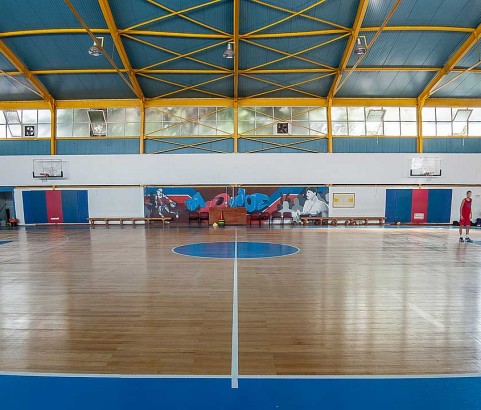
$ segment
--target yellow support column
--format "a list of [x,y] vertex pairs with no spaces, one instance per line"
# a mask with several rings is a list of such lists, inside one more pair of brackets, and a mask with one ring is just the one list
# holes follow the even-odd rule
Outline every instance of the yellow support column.
[[422,110],[424,106],[425,100],[418,99],[417,110],[417,117],[416,115],[417,123],[417,152],[419,153],[423,153],[423,140],[422,119]]
[[139,140],[140,144],[139,153],[144,155],[145,151],[145,105],[142,100],[141,102],[140,111],[140,135]]
[[330,97],[327,101],[327,128],[328,148],[328,153],[332,153],[333,152],[333,148],[332,127],[332,100]]
[[56,146],[57,124],[57,115],[55,103],[50,104],[51,120],[51,127],[50,148],[50,154],[52,155],[56,155],[56,150],[57,152]]
[[233,118],[234,124],[234,131],[233,135],[234,141],[234,153],[238,153],[238,103],[237,98],[234,102],[234,120]]

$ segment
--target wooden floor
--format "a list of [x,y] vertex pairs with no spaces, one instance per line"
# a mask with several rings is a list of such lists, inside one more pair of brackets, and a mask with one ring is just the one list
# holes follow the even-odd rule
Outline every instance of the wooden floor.
[[[239,241],[257,241],[289,244],[300,248],[300,253],[280,258],[242,260],[238,261],[239,371],[240,375],[319,375],[480,373],[481,366],[481,245],[457,243],[457,231],[448,229],[331,228],[327,229],[296,228],[276,229],[240,227],[237,231]],[[181,228],[97,228],[0,231],[0,239],[13,241],[0,246],[0,371],[53,372],[119,374],[199,374],[231,375],[233,261],[229,259],[202,259],[172,254],[172,247],[197,242],[234,241],[235,229]],[[481,232],[476,231],[470,236],[481,240]]]

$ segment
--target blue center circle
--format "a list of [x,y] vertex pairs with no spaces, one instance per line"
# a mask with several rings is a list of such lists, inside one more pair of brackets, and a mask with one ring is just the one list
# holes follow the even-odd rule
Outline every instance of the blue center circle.
[[[237,259],[244,259],[267,258],[285,256],[299,252],[299,248],[290,245],[282,244],[259,242],[237,242]],[[206,243],[197,243],[179,246],[172,249],[174,253],[187,256],[206,258],[210,258],[231,259],[235,257],[235,242],[208,242]]]

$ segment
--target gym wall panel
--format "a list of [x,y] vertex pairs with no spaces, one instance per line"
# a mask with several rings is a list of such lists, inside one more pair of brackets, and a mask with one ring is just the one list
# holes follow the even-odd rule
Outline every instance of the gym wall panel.
[[352,137],[350,138],[333,138],[333,149],[334,153],[416,153],[417,146],[417,142],[416,138],[383,138],[361,137],[358,138]]
[[139,139],[129,139],[125,138],[121,139],[108,138],[97,139],[94,138],[90,139],[68,139],[57,140],[57,155],[92,155],[115,154],[139,154],[140,150],[140,144]]
[[458,153],[460,154],[465,153],[481,153],[481,138],[476,138],[471,137],[467,138],[430,138],[424,139],[424,153]]
[[[317,183],[336,185],[398,185],[402,186],[424,184],[449,186],[479,184],[481,172],[481,162],[478,154],[437,154],[442,164],[442,176],[434,178],[408,176],[412,157],[423,157],[423,155],[405,153],[401,154],[330,154],[316,153],[252,155],[239,153],[240,154],[168,155],[89,155],[45,157],[65,160],[66,178],[54,181],[56,186],[125,186],[156,185],[173,186],[177,185],[190,186],[235,184],[256,185],[308,185]],[[32,156],[0,156],[0,185],[12,186],[45,187],[45,182],[32,177],[32,160],[36,158]]]
[[47,209],[46,196],[46,191],[42,190],[38,190],[36,191],[23,191],[22,196],[23,203],[25,224],[42,223],[48,223]]
[[144,217],[143,188],[139,187],[130,187],[118,188],[97,188],[89,189],[88,196],[88,205],[90,217]]
[[73,190],[64,190],[62,193],[62,206],[64,210],[63,215],[65,223],[73,223],[77,222],[78,218],[78,214],[77,193],[79,191]]
[[88,223],[88,194],[87,190],[24,190],[22,193],[22,203],[18,210],[23,210],[24,221],[19,212],[17,215],[22,223],[30,224],[39,223]]
[[429,195],[427,217],[427,223],[451,223],[450,218],[452,202],[452,189],[429,189]]
[[50,155],[50,139],[30,140],[19,140],[0,140],[0,156],[3,155]]
[[411,223],[427,223],[428,204],[428,200],[429,190],[421,189],[412,190],[412,198],[411,219]]
[[411,223],[412,199],[412,189],[388,189],[386,193],[386,222],[393,223],[391,222]]
[[50,223],[63,223],[64,219],[62,209],[62,192],[57,190],[53,191],[45,191],[46,198],[47,216],[47,221]]
[[[77,213],[78,211],[77,217],[77,221],[81,223],[86,223],[89,217],[88,198],[88,191],[86,190],[77,190]],[[64,191],[64,193],[66,192],[68,191]]]
[[[374,217],[385,216],[386,198],[386,188],[382,187],[330,187],[329,194],[330,195],[329,204],[331,204],[329,215],[335,217],[354,216],[370,216]],[[353,193],[355,196],[355,208],[332,208],[334,193]]]

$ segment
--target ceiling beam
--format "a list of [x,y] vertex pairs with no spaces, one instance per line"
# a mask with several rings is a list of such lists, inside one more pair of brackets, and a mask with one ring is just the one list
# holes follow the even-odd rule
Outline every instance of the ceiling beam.
[[109,29],[111,35],[120,58],[124,67],[127,71],[129,78],[137,96],[142,102],[145,98],[143,93],[126,52],[125,48],[120,37],[111,9],[109,5],[108,0],[99,0],[99,4]]
[[[442,70],[442,67],[391,66],[366,66],[364,67],[357,67],[355,71],[362,72],[438,72]],[[37,70],[30,70],[31,74],[36,76],[41,75],[60,75],[97,74],[114,74],[119,72],[113,68],[108,69],[59,69]],[[233,71],[222,69],[149,69],[145,70],[137,69],[133,69],[134,73],[153,74],[225,74]],[[254,74],[275,74],[298,73],[320,73],[324,72],[329,73],[336,71],[336,69],[319,67],[319,68],[272,69],[257,69],[253,70],[247,69],[243,70],[239,70],[239,74],[247,73]],[[471,74],[481,74],[481,68],[476,68],[471,69],[458,67],[451,70],[452,73],[466,73],[468,69]],[[0,77],[5,76],[15,77],[24,75],[19,71],[0,71]],[[127,69],[119,69],[120,72],[127,73]],[[353,68],[349,66],[344,71],[349,71]],[[476,65],[481,64],[479,61]]]
[[348,41],[342,57],[336,74],[330,88],[328,95],[328,99],[332,100],[338,88],[343,73],[346,68],[353,51],[356,41],[358,36],[366,13],[368,8],[369,0],[360,0],[360,1],[356,15],[351,32],[351,35]]
[[239,71],[239,29],[240,7],[240,0],[233,0],[233,10],[234,14],[233,19],[233,30],[234,52],[235,54],[234,59],[234,80],[233,78],[234,84],[234,99],[237,100],[238,96]]
[[425,88],[422,92],[418,97],[418,101],[422,104],[427,100],[432,93],[434,89],[447,74],[454,69],[454,68],[465,56],[476,43],[477,43],[479,35],[481,34],[481,23],[469,36],[461,45],[451,57],[444,66]]
[[47,89],[32,73],[10,48],[0,39],[0,51],[11,64],[33,85],[38,92],[37,94],[50,104],[50,106],[54,106],[55,100]]
[[[162,37],[178,37],[201,38],[210,38],[227,39],[231,37],[227,34],[209,33],[163,32],[165,31],[142,30],[132,29],[127,32],[132,35],[138,35]],[[86,30],[79,28],[49,28],[47,29],[23,30],[4,32],[0,32],[0,38],[14,37],[36,35],[78,34],[84,34]],[[452,32],[472,33],[476,30],[470,27],[450,26],[385,26],[382,31],[429,31]],[[333,29],[317,30],[304,32],[300,31],[280,33],[276,33],[254,34],[249,36],[249,38],[267,38],[286,37],[309,36],[342,34],[351,31],[340,28],[335,28]],[[110,34],[109,30],[104,28],[92,28],[91,31],[96,34]],[[360,32],[370,32],[380,30],[379,26],[361,27]],[[120,35],[126,34],[126,30],[120,30]]]

